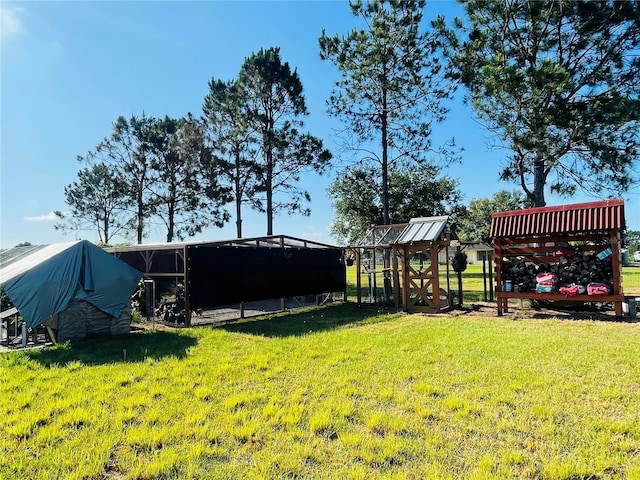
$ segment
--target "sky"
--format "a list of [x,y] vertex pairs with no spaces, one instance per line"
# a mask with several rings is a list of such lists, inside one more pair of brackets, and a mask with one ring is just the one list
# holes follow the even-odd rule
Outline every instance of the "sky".
[[[76,180],[78,171],[84,166],[75,159],[87,153],[112,132],[112,125],[118,116],[147,115],[181,117],[191,112],[199,116],[210,79],[234,80],[245,58],[263,48],[280,47],[281,58],[298,71],[303,87],[309,115],[305,120],[307,131],[323,139],[325,147],[336,152],[341,141],[336,133],[344,124],[326,114],[326,102],[339,75],[332,63],[320,60],[318,41],[324,27],[327,33],[345,35],[360,23],[352,16],[347,1],[204,1],[180,2],[148,1],[78,2],[32,1],[10,2],[0,2],[0,248],[9,248],[23,241],[38,244],[70,241],[82,238],[97,242],[97,233],[88,231],[65,234],[55,230],[53,210],[67,211],[63,188]],[[435,147],[452,138],[462,148],[461,163],[447,168],[442,172],[458,180],[466,203],[475,198],[490,197],[499,190],[517,187],[497,180],[507,152],[490,148],[493,138],[474,117],[472,109],[462,101],[463,92],[447,105],[452,109],[446,121],[435,127],[432,139]],[[302,178],[302,186],[311,192],[311,216],[280,214],[274,218],[274,232],[335,245],[329,231],[335,214],[325,191],[339,172],[338,166],[320,174],[310,174]],[[243,230],[244,237],[264,236],[266,232],[266,215],[244,209]],[[640,188],[624,195],[628,229],[640,231]],[[428,1],[425,18],[443,14],[448,20],[462,13],[455,1]],[[234,218],[223,229],[211,227],[189,240],[213,241],[235,238]],[[565,200],[547,194],[548,206],[598,200],[581,194]],[[159,226],[152,229],[146,243],[163,241],[165,231]],[[346,159],[336,156],[335,164],[344,166]]]

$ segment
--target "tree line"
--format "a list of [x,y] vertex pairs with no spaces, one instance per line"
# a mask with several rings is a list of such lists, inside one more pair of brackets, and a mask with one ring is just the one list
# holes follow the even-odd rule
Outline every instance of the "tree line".
[[[345,129],[336,136],[340,160],[348,164],[338,172],[328,192],[335,211],[331,234],[342,243],[355,243],[371,224],[402,223],[419,216],[451,215],[462,239],[487,241],[490,212],[544,205],[547,191],[569,197],[579,189],[597,196],[620,195],[639,183],[635,169],[640,142],[640,3],[632,1],[464,1],[465,16],[448,24],[443,17],[424,20],[425,0],[350,1],[350,10],[363,24],[344,35],[321,32],[318,42],[320,58],[333,64],[340,74],[327,101],[327,114],[341,120]],[[123,231],[135,231],[139,244],[154,220],[165,224],[168,242],[189,237],[210,226],[221,226],[232,218],[226,207],[233,204],[238,237],[242,237],[242,210],[244,205],[266,214],[266,235],[273,235],[273,216],[280,211],[308,214],[311,197],[302,185],[308,171],[325,172],[336,162],[321,140],[304,130],[304,118],[308,115],[300,77],[280,56],[280,49],[262,49],[246,58],[235,80],[211,79],[200,117],[189,114],[180,119],[139,116],[117,118],[112,133],[79,160],[86,162],[76,181],[64,189],[69,213],[56,212],[61,221],[55,227],[65,230],[91,228],[105,244]],[[498,179],[518,185],[515,191],[500,190],[490,199],[474,199],[466,206],[457,180],[443,174],[445,167],[462,159],[453,139],[444,145],[432,145],[431,128],[448,117],[448,102],[461,87],[478,118],[506,154]]]
[[56,212],[60,220],[55,227],[62,230],[90,229],[97,232],[101,242],[108,243],[119,233],[135,231],[138,244],[142,242],[153,221],[160,221],[166,229],[166,242],[193,236],[211,225],[222,227],[231,217],[225,206],[234,201],[238,237],[242,237],[242,206],[246,203],[267,215],[267,235],[273,234],[273,216],[280,210],[308,213],[305,203],[310,201],[309,193],[299,186],[300,177],[308,170],[321,171],[331,159],[331,153],[323,147],[322,140],[303,130],[303,119],[308,113],[299,76],[280,56],[278,47],[261,50],[246,58],[236,79],[225,81],[213,78],[209,83],[209,92],[203,101],[203,113],[199,118],[190,113],[183,118],[142,116],[119,117],[114,124],[112,133],[79,160],[87,164],[78,174],[78,179],[64,189],[70,213]]

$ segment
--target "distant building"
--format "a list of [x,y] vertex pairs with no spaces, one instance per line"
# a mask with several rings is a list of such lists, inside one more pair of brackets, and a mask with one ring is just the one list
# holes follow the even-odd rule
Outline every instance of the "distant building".
[[[493,250],[493,246],[485,243],[477,243],[473,244],[464,244],[460,245],[461,251],[467,255],[467,264],[481,264],[484,255],[488,259],[492,259]],[[445,252],[441,251],[439,254],[439,264],[445,264],[446,262]],[[452,245],[448,251],[450,259],[456,254],[456,249],[452,241]]]

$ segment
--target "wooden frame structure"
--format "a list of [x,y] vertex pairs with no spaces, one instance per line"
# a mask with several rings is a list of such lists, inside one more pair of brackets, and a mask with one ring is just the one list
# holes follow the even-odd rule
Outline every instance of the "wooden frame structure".
[[[496,213],[492,214],[491,235],[494,239],[495,251],[494,255],[496,279],[497,312],[499,316],[508,311],[508,299],[524,299],[554,301],[567,301],[580,303],[595,302],[613,302],[616,316],[621,317],[624,300],[621,271],[621,232],[625,228],[624,205],[622,200],[617,199],[598,202],[568,205],[557,207],[541,207],[523,210]],[[523,257],[525,261],[533,264],[557,262],[561,260],[556,254],[561,243],[579,244],[583,252],[592,254],[607,248],[611,248],[612,278],[612,294],[596,296],[581,294],[569,297],[555,292],[546,293],[505,291],[503,285],[504,279],[501,269],[503,259],[510,257]]]
[[[450,277],[449,262],[445,260],[446,268],[446,283],[445,298],[441,297],[439,262],[440,252],[445,251],[445,259],[448,259],[451,236],[447,216],[412,219],[409,223],[373,226],[360,244],[349,248],[355,252],[357,301],[358,305],[363,304],[361,273],[367,274],[369,281],[369,302],[376,304],[378,291],[378,275],[382,275],[384,301],[392,302],[396,310],[404,310],[411,313],[437,313],[452,307],[452,296],[450,288]],[[412,259],[420,257],[419,265],[412,265]],[[368,263],[363,266],[363,257],[367,258]]]

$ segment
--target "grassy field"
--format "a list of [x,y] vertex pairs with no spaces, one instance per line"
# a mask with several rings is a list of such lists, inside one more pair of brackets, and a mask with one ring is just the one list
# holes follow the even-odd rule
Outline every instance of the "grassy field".
[[624,291],[626,295],[636,295],[640,296],[640,263],[636,262],[628,266],[623,268],[623,285]]
[[459,479],[521,478],[526,479],[640,479],[640,323],[543,320],[517,320],[458,316],[383,315],[347,304],[216,327],[137,333],[123,338],[88,341],[75,346],[61,345],[49,350],[14,352],[0,356],[0,479]]

